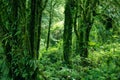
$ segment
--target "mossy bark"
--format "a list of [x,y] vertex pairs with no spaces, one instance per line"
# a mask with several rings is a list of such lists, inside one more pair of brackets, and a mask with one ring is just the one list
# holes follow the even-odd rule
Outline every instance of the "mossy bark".
[[70,65],[71,63],[70,59],[71,57],[72,49],[71,45],[72,47],[72,34],[73,20],[73,16],[72,18],[73,14],[72,9],[73,9],[72,2],[74,0],[66,0],[65,11],[65,15],[64,28],[63,41],[63,48],[64,60],[66,64]]

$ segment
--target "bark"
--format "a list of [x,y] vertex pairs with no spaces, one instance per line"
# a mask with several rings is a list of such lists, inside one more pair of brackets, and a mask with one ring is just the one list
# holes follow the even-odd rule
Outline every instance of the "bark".
[[66,1],[65,10],[65,16],[64,27],[63,40],[63,48],[64,60],[66,64],[70,65],[71,63],[70,58],[72,51],[72,46],[71,48],[72,42],[72,27],[73,23],[72,14],[72,7],[74,7],[70,4],[72,4],[72,0],[68,0]]
[[[46,1],[44,3],[43,0],[31,0],[31,13],[30,17],[31,15],[30,23],[30,27],[28,28],[29,34],[30,38],[29,36],[30,44],[30,50],[29,48],[30,51],[31,59],[36,60],[34,61],[38,60],[39,55],[40,43],[41,28],[42,13],[46,6],[48,0],[44,0]],[[33,72],[34,72],[31,77],[32,79],[37,80],[38,73],[39,67],[38,66],[35,68],[33,64]],[[37,64],[36,62],[35,65],[37,65]]]
[[53,8],[52,1],[50,3],[50,7],[49,16],[49,20],[48,33],[47,38],[47,42],[46,51],[49,47],[50,35],[50,30],[52,22],[52,16]]
[[[81,50],[79,52],[81,57],[87,58],[88,56],[88,44],[89,40],[90,30],[91,30],[94,19],[93,16],[94,16],[94,12],[96,8],[97,4],[99,1],[100,0],[89,1],[91,0],[86,0],[86,4],[83,3],[85,2],[79,1],[78,5],[79,7],[79,11],[78,12],[80,16],[79,20],[78,21],[79,24],[78,25],[79,30],[78,28],[79,33],[78,31],[79,35],[79,37],[77,37],[79,45],[79,48],[77,49]],[[92,7],[94,4],[94,8]]]
[[36,0],[31,0],[31,13],[30,17],[31,15],[30,21],[30,25],[28,29],[29,33],[30,45],[30,53],[31,57],[34,57],[34,37],[35,23],[35,10]]

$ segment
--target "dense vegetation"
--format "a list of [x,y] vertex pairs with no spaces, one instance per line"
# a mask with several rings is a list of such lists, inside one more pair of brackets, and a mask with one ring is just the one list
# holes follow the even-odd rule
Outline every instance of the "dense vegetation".
[[120,23],[120,4],[119,0],[0,0],[0,80],[120,80]]

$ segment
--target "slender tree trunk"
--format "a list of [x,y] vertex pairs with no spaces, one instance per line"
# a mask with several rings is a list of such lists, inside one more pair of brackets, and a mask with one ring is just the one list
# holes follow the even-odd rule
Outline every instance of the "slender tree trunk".
[[46,51],[49,47],[50,35],[50,30],[52,22],[52,14],[53,10],[52,6],[53,8],[52,1],[53,0],[51,0],[50,5],[49,17],[49,21],[48,32],[47,38],[47,42]]
[[42,11],[41,14],[39,16],[39,22],[38,31],[38,35],[37,48],[37,56],[36,54],[37,58],[38,60],[39,54],[40,44],[41,36],[40,38],[41,32],[41,27],[42,15]]
[[29,30],[29,34],[30,44],[30,53],[31,57],[34,57],[34,37],[35,23],[35,10],[36,0],[31,0],[31,13],[30,17],[31,15],[30,21],[30,25],[28,29]]

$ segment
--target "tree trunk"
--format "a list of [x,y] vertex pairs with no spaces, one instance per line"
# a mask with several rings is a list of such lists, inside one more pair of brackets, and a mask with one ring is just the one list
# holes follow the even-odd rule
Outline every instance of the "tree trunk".
[[35,23],[35,10],[36,0],[31,0],[31,10],[30,21],[30,25],[28,29],[29,33],[30,45],[30,53],[31,57],[34,57],[34,37]]
[[63,48],[64,60],[66,64],[70,65],[71,63],[70,58],[72,51],[72,46],[71,48],[72,42],[72,27],[73,23],[72,14],[72,8],[73,8],[72,4],[72,0],[66,0],[65,11],[65,15],[64,28],[63,41]]
[[50,35],[50,30],[52,22],[52,15],[53,9],[52,0],[51,0],[50,5],[49,17],[49,21],[48,32],[47,38],[47,42],[46,51],[49,47]]
[[46,6],[48,0],[45,1],[43,5],[43,1],[41,0],[31,0],[31,14],[30,17],[31,15],[30,23],[30,27],[28,27],[29,36],[31,37],[29,37],[30,43],[30,47],[29,52],[30,50],[31,59],[35,61],[36,62],[33,66],[32,71],[33,69],[33,73],[31,77],[32,79],[37,80],[37,78],[39,69],[38,65],[36,68],[35,65],[37,65],[36,59],[37,61],[39,56],[40,42],[41,28],[42,13],[44,9]]
[[[78,34],[77,39],[77,43],[75,44],[79,44],[77,46],[77,50],[80,55],[82,59],[83,64],[86,65],[88,64],[85,62],[85,58],[89,57],[88,56],[88,44],[89,40],[90,30],[91,30],[94,19],[93,16],[94,16],[94,12],[96,8],[96,6],[99,1],[100,0],[92,0],[94,1],[88,0],[84,0],[86,1],[79,0],[77,4],[78,8],[78,29],[76,33],[78,33],[77,36]],[[92,7],[94,4],[94,8]]]

